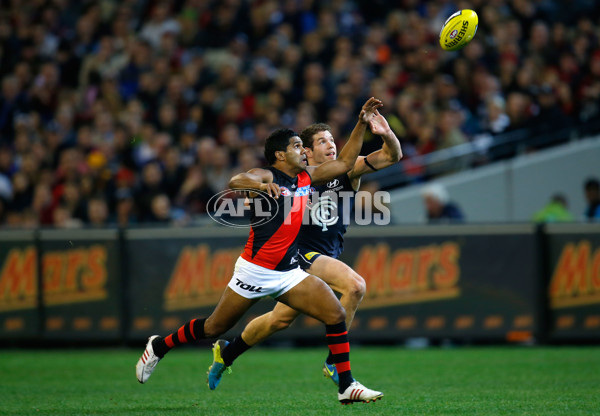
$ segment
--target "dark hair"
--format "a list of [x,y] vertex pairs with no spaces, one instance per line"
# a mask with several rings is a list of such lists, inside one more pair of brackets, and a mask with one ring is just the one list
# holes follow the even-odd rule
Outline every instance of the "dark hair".
[[264,154],[267,161],[270,166],[276,162],[275,151],[286,151],[292,137],[299,135],[296,132],[290,129],[284,128],[276,130],[270,134],[266,140]]
[[324,123],[316,123],[310,125],[301,131],[300,136],[302,140],[304,147],[313,148],[314,137],[313,136],[318,133],[324,131],[331,131],[331,127]]
[[598,191],[600,188],[600,182],[595,178],[588,178],[585,182],[584,189],[587,191],[593,191],[591,190]]
[[559,194],[554,194],[551,199],[553,201],[551,202],[559,203],[566,207],[568,206],[568,202],[566,196],[563,194],[557,193]]

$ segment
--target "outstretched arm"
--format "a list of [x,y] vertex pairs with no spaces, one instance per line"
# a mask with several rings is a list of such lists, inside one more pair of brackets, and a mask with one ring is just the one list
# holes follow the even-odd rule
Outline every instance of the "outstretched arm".
[[399,140],[391,129],[386,119],[376,109],[374,115],[370,120],[369,125],[372,133],[381,136],[384,142],[382,148],[372,153],[365,157],[359,157],[353,168],[348,175],[350,179],[355,179],[360,177],[361,175],[385,168],[399,161],[403,156]]
[[350,136],[349,140],[340,152],[336,160],[329,161],[309,170],[314,184],[324,183],[333,179],[351,170],[355,164],[358,156],[362,147],[364,135],[366,131],[367,126],[376,113],[378,108],[382,106],[381,100],[371,97],[363,106],[357,123]]
[[273,175],[271,171],[264,169],[256,168],[244,173],[238,174],[232,177],[229,182],[229,188],[235,190],[255,190],[267,192],[271,197],[278,198],[280,194],[280,189],[278,184],[273,183]]

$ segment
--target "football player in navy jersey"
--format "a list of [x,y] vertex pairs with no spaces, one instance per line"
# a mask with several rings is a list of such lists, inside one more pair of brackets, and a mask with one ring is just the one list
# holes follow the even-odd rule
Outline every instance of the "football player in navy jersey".
[[[342,174],[326,184],[315,186],[311,198],[309,221],[304,223],[300,231],[298,242],[301,268],[325,281],[333,290],[341,294],[340,301],[346,312],[346,325],[349,329],[359,304],[365,294],[366,288],[364,279],[349,266],[337,259],[343,250],[343,239],[354,205],[354,195],[358,191],[362,175],[382,169],[398,162],[402,157],[401,145],[384,117],[376,110],[374,116],[370,118],[369,125],[371,132],[382,137],[383,145],[381,149],[366,156],[360,156],[350,171]],[[279,301],[272,311],[256,318],[247,325],[241,336],[246,345],[252,346],[264,340],[274,333],[288,327],[300,313]],[[300,135],[306,150],[309,166],[319,166],[337,158],[336,146],[328,125],[319,123],[305,128]],[[339,385],[339,370],[330,351],[323,367],[323,374],[331,379],[335,384]]]
[[[243,253],[237,260],[232,278],[210,317],[190,320],[175,332],[165,337],[155,335],[150,337],[143,354],[136,365],[136,376],[140,383],[146,383],[159,361],[174,347],[206,338],[216,338],[234,326],[246,311],[261,297],[270,296],[298,311],[319,320],[325,324],[328,344],[339,375],[338,399],[342,404],[374,401],[383,397],[382,393],[365,387],[353,378],[351,373],[345,311],[331,289],[320,279],[304,271],[299,267],[297,238],[312,184],[326,183],[353,169],[362,146],[363,137],[372,118],[377,116],[381,101],[371,97],[363,106],[356,126],[339,156],[317,166],[308,166],[306,150],[300,137],[290,129],[279,129],[268,137],[265,146],[265,156],[270,166],[263,169],[255,169],[234,176],[228,185],[231,189],[248,191],[252,205],[268,206],[272,219],[267,223],[251,227],[249,237]],[[208,381],[209,389],[215,389],[233,361],[232,357],[239,355],[249,348],[240,335],[230,343],[219,339],[213,346],[213,362],[209,370]],[[277,204],[259,204],[267,198],[275,198]],[[257,213],[255,209],[251,223],[256,225]]]

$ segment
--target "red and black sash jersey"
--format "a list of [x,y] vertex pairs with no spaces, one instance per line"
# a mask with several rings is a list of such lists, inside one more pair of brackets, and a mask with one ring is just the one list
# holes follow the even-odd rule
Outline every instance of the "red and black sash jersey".
[[279,185],[282,193],[278,199],[264,200],[271,197],[260,194],[250,199],[252,216],[251,224],[257,223],[264,217],[264,213],[258,211],[267,209],[273,218],[267,222],[263,222],[259,225],[251,225],[250,233],[242,257],[248,261],[271,270],[286,271],[298,267],[297,248],[297,239],[311,186],[311,177],[305,170],[293,178],[273,167],[267,167],[273,174],[273,182]]

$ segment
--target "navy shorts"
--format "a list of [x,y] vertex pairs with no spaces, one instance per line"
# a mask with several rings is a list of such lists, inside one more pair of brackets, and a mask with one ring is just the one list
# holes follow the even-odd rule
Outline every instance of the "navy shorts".
[[314,261],[323,254],[314,251],[310,251],[303,249],[298,249],[299,261],[299,265],[301,269],[305,271],[309,269]]

